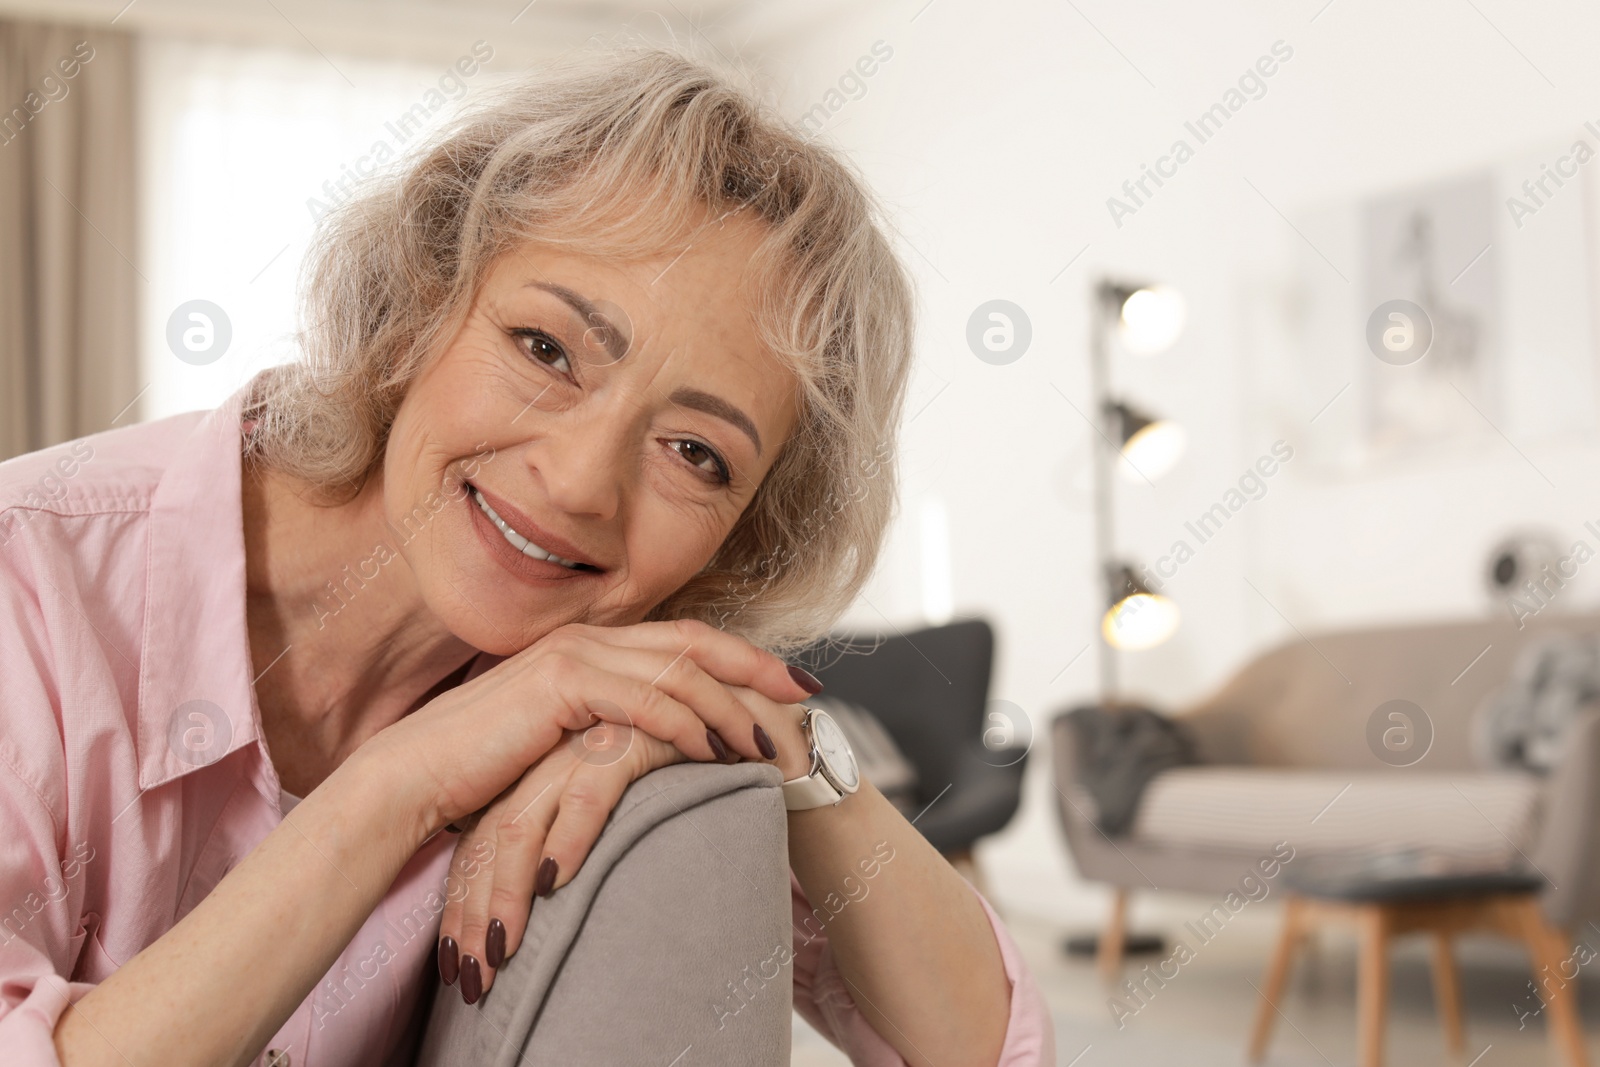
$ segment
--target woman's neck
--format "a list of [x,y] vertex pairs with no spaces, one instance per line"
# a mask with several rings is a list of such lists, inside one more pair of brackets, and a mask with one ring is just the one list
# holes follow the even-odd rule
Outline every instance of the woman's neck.
[[243,511],[247,569],[247,621],[265,741],[285,790],[303,797],[363,742],[449,685],[477,651],[444,628],[422,600],[414,577],[383,521],[381,472],[373,476],[353,500],[329,507],[315,504],[302,482],[245,464]]

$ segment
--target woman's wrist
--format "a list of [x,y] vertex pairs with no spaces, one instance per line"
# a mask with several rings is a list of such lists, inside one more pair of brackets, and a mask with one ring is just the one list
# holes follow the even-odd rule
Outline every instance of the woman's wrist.
[[417,761],[403,758],[380,732],[357,749],[328,778],[318,790],[330,789],[338,795],[338,809],[349,813],[355,826],[375,833],[407,859],[446,822],[440,813],[439,799],[431,789],[432,776],[416,773]]
[[786,782],[807,775],[811,770],[810,743],[801,725],[807,709],[802,705],[779,705],[780,714],[773,725],[767,727],[778,750],[776,762]]

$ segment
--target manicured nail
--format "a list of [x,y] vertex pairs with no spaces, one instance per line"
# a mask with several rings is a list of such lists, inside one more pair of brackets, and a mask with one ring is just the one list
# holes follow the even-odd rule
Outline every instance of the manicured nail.
[[534,891],[537,896],[546,896],[552,891],[558,872],[558,863],[553,857],[546,856],[541,862],[537,871]]
[[810,695],[814,695],[820,692],[823,688],[822,682],[809,672],[797,665],[788,665],[788,672],[791,678]]
[[476,958],[470,955],[461,958],[460,977],[460,986],[464,1001],[469,1005],[474,1004],[480,997],[482,993],[482,978],[479,964]]
[[758,723],[753,729],[755,743],[762,754],[766,759],[771,760],[777,758],[777,749],[771,738]]
[[706,728],[707,740],[717,760],[725,762],[728,758],[728,751],[725,744],[714,729]]
[[506,930],[503,924],[498,918],[490,920],[486,932],[485,955],[485,961],[490,968],[498,970],[505,960],[506,938]]
[[451,936],[444,936],[438,944],[438,967],[441,978],[446,985],[454,985],[459,973],[459,952],[457,944]]

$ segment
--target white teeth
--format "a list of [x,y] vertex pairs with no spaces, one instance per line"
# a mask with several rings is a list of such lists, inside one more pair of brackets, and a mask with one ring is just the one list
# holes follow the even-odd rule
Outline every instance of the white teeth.
[[496,513],[478,490],[474,489],[473,498],[480,508],[513,547],[531,558],[552,561],[570,569],[577,569],[580,565],[549,552],[528,540],[513,529]]

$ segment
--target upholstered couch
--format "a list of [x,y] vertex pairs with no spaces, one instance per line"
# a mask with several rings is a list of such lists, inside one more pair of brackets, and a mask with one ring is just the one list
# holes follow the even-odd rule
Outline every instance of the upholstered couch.
[[[1571,932],[1600,914],[1600,708],[1583,709],[1570,735],[1561,763],[1547,776],[1483,766],[1474,755],[1474,717],[1484,700],[1504,684],[1520,651],[1539,636],[1556,632],[1600,633],[1600,617],[1538,617],[1520,629],[1509,620],[1392,627],[1300,637],[1257,657],[1208,699],[1173,713],[1196,738],[1201,765],[1163,771],[1147,787],[1130,831],[1114,838],[1096,829],[1094,801],[1080,781],[1072,729],[1064,715],[1051,725],[1059,823],[1082,877],[1119,888],[1101,965],[1114,974],[1128,890],[1156,889],[1225,895],[1282,841],[1291,844],[1297,857],[1322,853],[1421,849],[1470,864],[1530,864],[1547,879],[1540,904],[1551,926]],[[1423,711],[1433,737],[1425,749],[1379,757],[1384,729],[1403,743],[1407,724],[1378,711],[1394,700],[1407,700]]]

